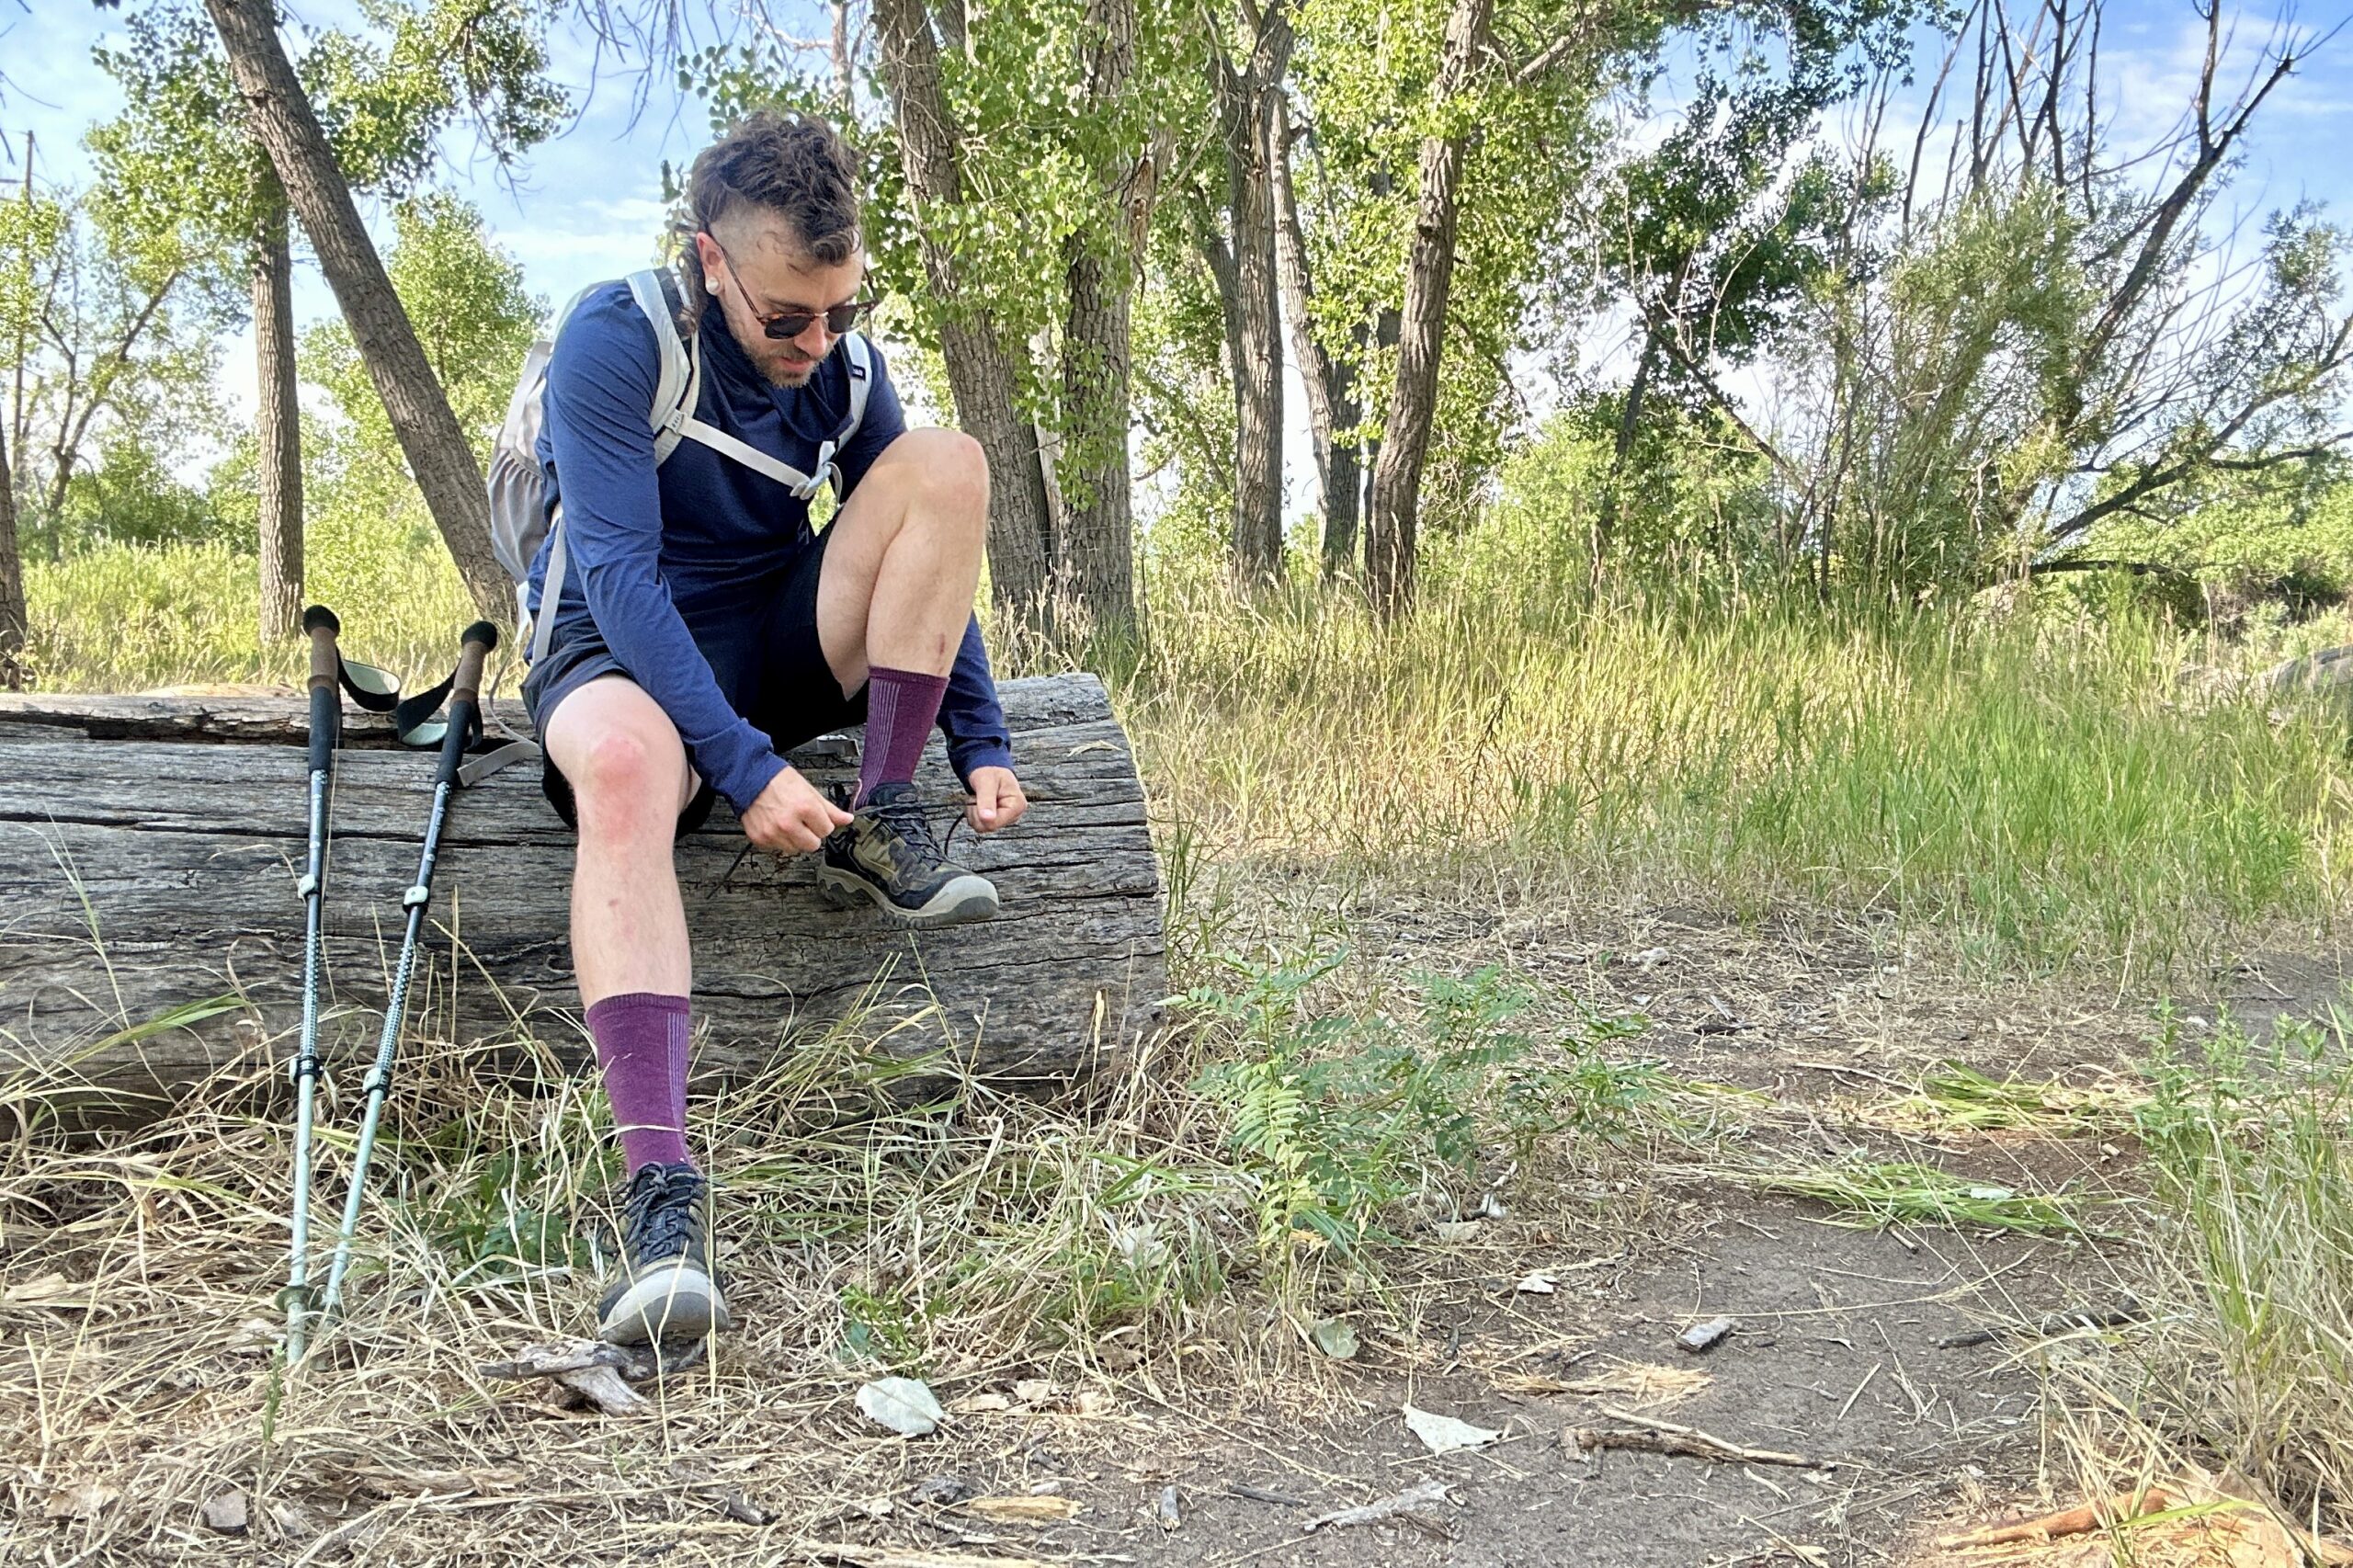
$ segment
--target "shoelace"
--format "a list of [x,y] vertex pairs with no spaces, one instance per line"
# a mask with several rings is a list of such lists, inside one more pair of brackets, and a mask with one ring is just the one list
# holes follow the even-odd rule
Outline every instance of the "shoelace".
[[[878,820],[904,839],[918,843],[929,850],[934,858],[945,860],[948,846],[934,831],[929,816],[918,797],[911,790],[880,804],[870,801],[868,808]],[[955,826],[951,821],[949,835],[952,840]]]
[[629,1249],[633,1261],[677,1256],[686,1253],[694,1202],[707,1184],[705,1177],[690,1170],[649,1166],[632,1185],[625,1203],[626,1233],[631,1244]]

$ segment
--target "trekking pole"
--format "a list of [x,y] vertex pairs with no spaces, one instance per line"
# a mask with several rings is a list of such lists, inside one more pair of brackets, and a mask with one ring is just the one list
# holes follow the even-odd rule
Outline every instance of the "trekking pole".
[[480,733],[480,688],[484,662],[498,642],[496,628],[485,620],[467,628],[457,670],[449,681],[446,732],[442,736],[432,805],[426,826],[416,881],[402,897],[407,916],[404,941],[392,982],[376,1059],[363,1085],[367,1098],[339,1233],[323,1298],[321,1316],[331,1319],[336,1311],[363,1200],[366,1176],[389,1086],[404,1018],[407,994],[428,903],[438,843],[470,744]]
[[308,608],[302,624],[311,640],[308,794],[308,847],[305,873],[298,884],[306,910],[301,1023],[298,1051],[289,1068],[298,1094],[292,1176],[290,1262],[288,1282],[278,1298],[287,1313],[287,1346],[290,1364],[303,1355],[311,1293],[308,1282],[308,1234],[315,1089],[320,1068],[318,1046],[318,1001],[323,938],[323,909],[333,765],[340,736],[341,708],[337,687],[342,664],[336,642],[340,629],[338,619],[324,605]]

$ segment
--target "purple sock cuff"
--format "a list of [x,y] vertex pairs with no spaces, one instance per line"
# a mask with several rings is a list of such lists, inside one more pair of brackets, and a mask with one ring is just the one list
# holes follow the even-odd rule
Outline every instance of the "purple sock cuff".
[[636,992],[608,997],[587,1008],[585,1015],[630,1174],[649,1163],[691,1163],[685,1141],[686,1088],[690,1035],[689,1001],[684,996]]
[[685,1015],[690,1011],[690,1000],[685,996],[649,993],[630,993],[608,996],[586,1009],[585,1019],[593,1035],[600,1021],[612,1022],[633,1017],[642,1012],[662,1015]]
[[866,735],[861,750],[858,802],[861,804],[880,784],[912,781],[947,689],[949,677],[875,665],[870,671]]

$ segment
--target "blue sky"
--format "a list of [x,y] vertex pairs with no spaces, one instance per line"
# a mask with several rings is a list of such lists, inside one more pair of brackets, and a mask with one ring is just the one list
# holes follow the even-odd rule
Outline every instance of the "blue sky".
[[[632,115],[631,83],[607,76],[567,132],[533,152],[508,182],[460,133],[446,140],[442,181],[478,205],[499,242],[523,263],[529,287],[557,304],[582,285],[647,264],[661,221],[660,164],[689,158],[708,130],[704,110],[660,73],[643,111]],[[9,150],[0,160],[0,176],[12,185],[20,173],[25,130],[35,131],[38,178],[79,182],[88,171],[78,140],[87,126],[120,107],[113,83],[90,62],[92,44],[119,29],[117,13],[97,11],[85,0],[0,0],[0,74],[8,79],[0,114]],[[2258,119],[2232,201],[2256,214],[2308,198],[2325,201],[2340,222],[2353,222],[2353,27],[2300,68]],[[2129,143],[2160,132],[2181,114],[2203,50],[2203,28],[2188,0],[2109,0],[2101,55],[2104,73],[2119,91],[2119,137]],[[349,25],[357,16],[350,0],[292,0],[292,13],[307,25]],[[585,40],[570,37],[558,48],[558,77],[575,85],[587,80],[595,58]],[[2234,26],[2248,59],[2279,12],[2268,4],[2239,7]],[[2353,0],[2326,0],[2290,13],[2308,28],[2323,31],[2353,15]],[[311,320],[334,308],[322,280],[306,269],[298,300],[299,313]],[[252,377],[240,346],[231,345],[226,370],[233,392],[248,394]],[[813,37],[821,29],[813,8],[804,31]]]

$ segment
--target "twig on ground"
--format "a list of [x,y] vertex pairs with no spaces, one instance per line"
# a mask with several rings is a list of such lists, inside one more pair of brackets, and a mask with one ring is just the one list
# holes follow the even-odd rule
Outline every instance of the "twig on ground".
[[1937,1539],[1938,1549],[1950,1550],[2042,1541],[2086,1533],[2116,1521],[2160,1512],[2180,1505],[2182,1500],[2162,1487],[2151,1487],[2143,1492],[2120,1494],[2106,1500],[2030,1517],[2019,1518]]
[[1327,1513],[1308,1521],[1303,1528],[1310,1533],[1323,1528],[1349,1528],[1402,1519],[1410,1525],[1427,1523],[1415,1517],[1422,1510],[1445,1505],[1449,1499],[1450,1484],[1439,1478],[1428,1477],[1406,1490],[1370,1504]]
[[1717,1462],[1784,1466],[1828,1471],[1836,1468],[1836,1462],[1783,1451],[1751,1448],[1723,1439],[1701,1430],[1644,1417],[1612,1407],[1605,1412],[1611,1419],[1630,1424],[1633,1429],[1569,1427],[1562,1435],[1563,1444],[1594,1458],[1610,1449],[1697,1458]]
[[628,1384],[653,1377],[658,1369],[654,1356],[593,1341],[575,1340],[524,1346],[513,1361],[482,1364],[477,1369],[483,1377],[506,1381],[550,1380],[581,1396],[606,1415],[631,1415],[650,1409],[650,1403]]

